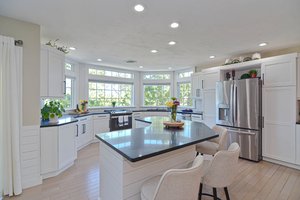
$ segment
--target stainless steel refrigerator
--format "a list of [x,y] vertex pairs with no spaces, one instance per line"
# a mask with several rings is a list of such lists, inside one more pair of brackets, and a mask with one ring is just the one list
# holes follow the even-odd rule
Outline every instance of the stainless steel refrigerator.
[[261,134],[262,129],[261,86],[261,80],[257,78],[251,79],[235,80],[229,81],[217,82],[216,87],[216,124],[218,125],[225,126],[228,130],[228,145],[236,141],[241,147],[240,157],[255,161],[261,160],[262,156],[262,138]]

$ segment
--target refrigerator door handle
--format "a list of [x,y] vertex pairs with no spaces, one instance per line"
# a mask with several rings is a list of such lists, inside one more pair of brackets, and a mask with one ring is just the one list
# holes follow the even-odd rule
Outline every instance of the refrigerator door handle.
[[231,85],[230,94],[230,105],[231,103],[230,107],[231,115],[232,123],[234,126],[234,85]]
[[251,135],[256,135],[256,133],[255,132],[241,131],[232,129],[228,129],[228,131],[236,133],[244,134]]
[[235,86],[235,97],[234,95],[235,103],[234,101],[235,107],[235,114],[234,112],[235,118],[235,123],[237,120],[237,116],[238,112],[237,103],[238,102],[237,99],[237,86]]

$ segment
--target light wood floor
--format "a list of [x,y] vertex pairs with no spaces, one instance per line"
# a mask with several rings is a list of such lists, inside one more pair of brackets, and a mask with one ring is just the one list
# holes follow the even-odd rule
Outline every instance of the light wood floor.
[[[266,162],[256,163],[244,160],[240,160],[236,178],[232,185],[229,188],[229,192],[232,200],[300,200],[300,171]],[[98,200],[99,183],[98,144],[92,144],[78,152],[78,158],[75,163],[75,165],[56,177],[47,179],[43,181],[43,184],[29,189],[24,190],[22,195],[12,198],[4,198],[11,200]],[[218,193],[221,198],[225,199],[223,190],[218,189]],[[212,189],[210,188],[204,187],[204,192],[212,193]],[[212,200],[212,197],[203,197],[202,200]]]

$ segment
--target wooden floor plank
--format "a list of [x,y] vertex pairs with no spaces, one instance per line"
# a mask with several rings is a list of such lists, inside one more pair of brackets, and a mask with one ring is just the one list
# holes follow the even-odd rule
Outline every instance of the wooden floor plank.
[[[228,187],[231,200],[265,200],[269,199],[280,200],[300,200],[300,171],[282,166],[263,161],[258,163],[252,162],[246,160],[240,159],[238,165],[236,176],[232,184]],[[78,152],[78,158],[73,166],[58,176],[44,180],[42,185],[30,188],[23,191],[22,195],[10,198],[6,197],[3,199],[8,200],[98,200],[99,192],[99,167],[98,160],[99,153],[98,144],[91,144]],[[226,199],[223,188],[217,188],[218,196],[222,199]],[[212,187],[204,186],[203,191],[212,194]],[[212,197],[203,196],[202,200],[212,200]]]

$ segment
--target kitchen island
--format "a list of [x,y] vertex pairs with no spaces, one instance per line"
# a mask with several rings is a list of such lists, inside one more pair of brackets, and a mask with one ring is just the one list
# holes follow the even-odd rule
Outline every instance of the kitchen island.
[[150,124],[147,127],[110,132],[95,135],[100,141],[100,200],[119,200],[123,199],[130,200],[135,200],[140,199],[140,187],[144,181],[154,176],[161,174],[167,170],[173,168],[181,168],[186,166],[186,164],[194,159],[196,154],[195,148],[195,144],[214,138],[219,136],[203,123],[189,121],[185,121],[184,129],[166,129],[163,125],[163,121],[168,121],[170,118],[162,117],[147,117],[147,118],[137,120]]

